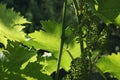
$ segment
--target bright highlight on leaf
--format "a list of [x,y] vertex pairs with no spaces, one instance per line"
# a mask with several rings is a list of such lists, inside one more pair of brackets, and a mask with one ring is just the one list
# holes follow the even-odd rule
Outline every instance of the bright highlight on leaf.
[[22,32],[22,28],[25,27],[20,25],[26,23],[31,23],[29,22],[24,18],[21,16],[20,17],[20,13],[16,13],[13,9],[8,9],[7,10],[6,5],[0,4],[0,39],[1,37],[0,41],[6,45],[6,41],[7,39],[14,40],[18,41],[25,40],[25,37],[24,36],[25,34],[26,33]]

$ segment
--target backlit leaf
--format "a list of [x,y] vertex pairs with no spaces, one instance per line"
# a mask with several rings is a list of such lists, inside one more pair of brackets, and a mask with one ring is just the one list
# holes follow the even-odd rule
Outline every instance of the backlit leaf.
[[118,78],[120,80],[120,53],[116,54],[112,53],[114,54],[108,56],[104,56],[99,60],[98,61],[97,66],[104,72],[110,72],[113,76]]
[[25,27],[20,25],[26,23],[31,23],[27,21],[24,17],[20,16],[20,13],[16,13],[13,9],[8,9],[7,10],[6,5],[2,4],[0,4],[0,36],[1,40],[0,41],[4,43],[6,46],[6,39],[14,40],[18,41],[23,40],[25,40],[25,34],[22,30],[22,28]]
[[[48,64],[46,67],[46,71],[48,75],[49,73],[49,75],[54,71],[56,70],[57,63],[59,51],[60,46],[61,32],[61,24],[58,23],[54,21],[41,21],[44,31],[37,32],[37,30],[35,33],[31,33],[29,36],[33,39],[26,42],[22,42],[25,44],[29,46],[29,47],[34,46],[37,50],[42,49],[50,51],[52,53],[52,57],[50,58],[45,59],[47,60],[47,64]],[[72,59],[68,53],[67,53],[66,49],[68,49],[69,49],[73,57],[75,58],[80,56],[79,45],[79,44],[74,41],[76,40],[72,38],[74,37],[72,36],[70,36],[70,34],[69,35],[69,37],[67,38],[66,39],[67,42],[67,39],[69,38],[70,41],[68,41],[68,44],[66,41],[67,44],[65,44],[63,51],[62,59],[61,63],[61,67],[65,69],[66,70],[68,70],[70,68],[70,64],[72,60]],[[71,40],[70,39],[70,37],[71,37],[72,37]],[[68,32],[70,32],[69,30]],[[68,48],[67,47],[68,45]]]

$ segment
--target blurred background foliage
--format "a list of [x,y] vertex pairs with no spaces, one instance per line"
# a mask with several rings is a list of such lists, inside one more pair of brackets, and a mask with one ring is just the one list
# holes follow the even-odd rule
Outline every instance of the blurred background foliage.
[[[21,13],[21,15],[28,19],[28,20],[32,22],[31,26],[25,26],[28,28],[24,30],[26,31],[24,32],[29,33],[34,32],[34,30],[40,30],[41,28],[40,20],[54,20],[58,22],[61,22],[62,20],[62,13],[63,1],[65,0],[51,0],[53,1],[49,0],[0,0],[0,3],[7,4],[7,7],[10,8],[14,8],[14,10]],[[75,13],[72,1],[73,0],[69,0],[68,7],[69,9],[67,11],[67,24],[72,23],[73,19],[75,19],[75,17],[72,17],[74,16]],[[73,16],[72,16],[70,15],[74,15]]]

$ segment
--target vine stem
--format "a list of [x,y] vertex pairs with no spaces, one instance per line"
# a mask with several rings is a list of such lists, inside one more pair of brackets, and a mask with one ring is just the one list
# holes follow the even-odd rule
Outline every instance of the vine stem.
[[62,56],[62,52],[64,44],[65,36],[65,31],[66,25],[65,24],[66,14],[67,0],[64,0],[63,11],[63,16],[62,20],[63,18],[62,23],[62,32],[61,37],[60,50],[59,54],[57,67],[55,80],[59,80],[59,72],[61,61]]

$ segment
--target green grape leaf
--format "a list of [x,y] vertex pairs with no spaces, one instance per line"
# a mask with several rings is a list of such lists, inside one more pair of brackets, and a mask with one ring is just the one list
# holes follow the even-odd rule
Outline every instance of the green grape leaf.
[[0,14],[0,41],[4,43],[6,46],[6,39],[14,40],[18,41],[23,40],[25,40],[25,35],[24,37],[25,34],[22,30],[22,28],[25,27],[20,25],[26,23],[31,23],[27,21],[24,17],[20,16],[20,13],[16,13],[13,9],[8,9],[7,10],[6,5],[2,4],[0,4],[0,11],[1,9]]
[[[3,80],[7,79],[8,80],[28,80],[26,79],[25,78],[20,75],[22,74],[18,74],[10,73],[10,71],[8,75],[8,72],[6,72],[2,73],[4,72],[0,73],[0,79]],[[30,80],[30,79],[29,78],[29,80]]]
[[[44,80],[52,80],[51,77],[45,74],[44,74],[40,71],[42,68],[40,64],[38,63],[35,62],[37,61],[31,62],[30,62],[31,60],[30,59],[35,56],[36,52],[34,49],[35,48],[29,48],[18,42],[10,41],[8,39],[8,42],[6,50],[3,52],[4,54],[7,59],[6,61],[2,61],[1,60],[2,64],[0,64],[0,66],[4,66],[2,67],[0,67],[0,73],[1,71],[0,75],[1,79],[3,79],[7,78],[9,80],[14,79],[29,80],[41,79]],[[0,54],[1,56],[1,52]]]
[[99,60],[98,59],[97,66],[104,72],[110,72],[113,76],[114,74],[114,77],[118,78],[120,80],[120,53],[115,54],[113,53],[112,55],[104,56]]
[[33,56],[35,55],[35,50],[31,48],[29,50],[27,47],[23,47],[22,44],[18,43],[20,42],[9,41],[8,39],[7,49],[6,47],[7,52],[6,50],[5,55],[6,56],[8,60],[4,63],[9,70],[14,71],[20,71],[20,69],[22,65],[23,64],[27,61]]
[[[34,46],[37,50],[42,49],[50,51],[52,53],[52,57],[49,57],[45,60],[47,60],[47,66],[45,66],[46,72],[46,73],[50,75],[52,72],[56,70],[57,63],[59,51],[60,46],[61,32],[61,24],[58,23],[54,21],[49,21],[50,20],[46,21],[41,21],[42,27],[44,30],[45,31],[40,30],[42,31],[38,32],[37,31],[33,33],[32,33],[29,35],[32,39],[26,42],[23,41],[23,43],[29,46],[29,47]],[[65,70],[69,70],[71,61],[72,61],[72,59],[69,54],[68,54],[66,50],[69,49],[70,52],[74,58],[79,57],[80,55],[79,46],[80,45],[75,42],[75,38],[73,38],[73,34],[71,33],[71,37],[69,33],[70,33],[70,31],[71,30],[67,29],[66,34],[67,34],[65,39],[65,43],[66,42],[64,47],[63,52],[61,63],[61,68],[64,68]]]
[[119,18],[120,12],[120,4],[119,6],[120,0],[97,0],[98,4],[98,11],[97,12],[100,17],[103,21],[110,22],[114,22],[120,25],[120,16]]
[[[51,77],[47,75],[42,73],[40,70],[42,67],[39,63],[33,62],[29,62],[27,66],[25,67],[26,68],[21,71],[27,76],[33,77],[34,79],[33,80],[37,79],[38,80],[52,80],[52,78]],[[32,79],[27,79],[30,80]]]

